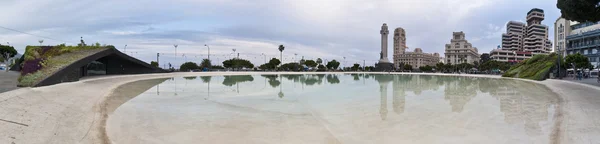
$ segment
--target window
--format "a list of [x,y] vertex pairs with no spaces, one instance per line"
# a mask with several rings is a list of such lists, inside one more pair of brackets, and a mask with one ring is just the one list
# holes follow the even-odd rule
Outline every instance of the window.
[[582,50],[584,55],[588,54],[588,51],[586,50]]

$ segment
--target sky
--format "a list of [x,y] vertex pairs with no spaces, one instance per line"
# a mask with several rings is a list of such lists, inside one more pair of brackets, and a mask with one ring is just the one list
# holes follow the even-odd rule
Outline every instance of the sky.
[[[146,0],[142,1],[126,0],[1,0],[0,43],[13,45],[19,53],[23,53],[26,45],[40,45],[39,40],[44,40],[42,45],[55,45],[59,44],[76,45],[82,36],[86,44],[98,43],[112,45],[124,52],[146,62],[156,60],[156,53],[161,53],[159,64],[163,66],[170,63],[175,67],[186,61],[200,62],[202,58],[206,59],[209,45],[212,63],[220,65],[222,61],[238,55],[258,65],[271,58],[280,56],[278,45],[284,45],[283,62],[297,61],[302,58],[309,59],[321,58],[328,61],[335,59],[342,62],[342,66],[349,66],[354,63],[373,65],[379,58],[381,44],[379,31],[383,23],[387,23],[391,34],[396,27],[405,28],[408,51],[419,48],[428,53],[438,52],[443,56],[445,44],[449,43],[453,32],[463,31],[466,35],[466,39],[479,49],[479,53],[487,53],[501,43],[501,34],[505,32],[507,21],[525,21],[526,13],[533,8],[544,9],[546,18],[542,23],[549,26],[549,39],[553,41],[553,24],[560,15],[560,10],[556,8],[556,0],[368,0]],[[392,60],[393,34],[388,35],[388,58]]]

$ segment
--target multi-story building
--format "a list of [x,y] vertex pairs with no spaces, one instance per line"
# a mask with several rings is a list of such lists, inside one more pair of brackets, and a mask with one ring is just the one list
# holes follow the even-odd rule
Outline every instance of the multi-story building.
[[578,23],[576,22],[571,21],[564,19],[566,18],[559,17],[554,24],[554,51],[558,53],[561,53],[563,56],[566,55],[566,44],[567,44],[566,40],[566,36],[570,35],[571,31],[571,25],[576,24]]
[[461,32],[453,32],[453,37],[450,44],[446,44],[445,47],[445,55],[446,63],[449,64],[456,64],[467,63],[474,64],[474,62],[479,62],[480,58],[477,48],[472,46],[472,44],[468,42],[465,38],[465,33]]
[[548,26],[541,24],[544,19],[544,12],[542,9],[534,8],[528,12],[526,17],[527,23],[527,34],[524,40],[524,51],[531,52],[535,54],[548,53],[552,52],[552,43],[548,39]]
[[565,37],[566,47],[566,54],[572,54],[579,53],[584,55],[589,58],[590,63],[597,67],[600,65],[600,22],[587,22],[585,23],[581,23],[573,24],[567,28],[565,24],[565,32],[569,31],[570,33]]
[[500,61],[501,62],[505,62],[516,63],[521,61],[532,57],[533,56],[531,52],[517,51],[508,50],[500,49],[493,49],[490,53],[490,60]]
[[423,53],[422,49],[420,48],[415,48],[414,52],[405,52],[402,54],[397,55],[398,57],[399,63],[412,65],[411,66],[414,68],[418,68],[420,67],[429,65],[430,66],[434,66],[439,62],[440,56],[438,53],[432,53],[434,54],[428,53]]
[[503,34],[502,35],[502,48],[505,50],[518,51],[522,51],[523,49],[523,41],[526,34],[526,26],[524,23],[513,21],[511,21],[507,23],[507,32]]
[[394,48],[393,57],[394,66],[397,70],[399,68],[401,63],[400,59],[399,59],[401,54],[404,54],[407,48],[406,43],[406,36],[405,31],[404,29],[399,27],[394,30],[394,35],[393,40],[394,38],[393,47]]
[[552,52],[552,44],[548,38],[548,27],[540,23],[544,20],[544,12],[542,9],[534,8],[528,12],[526,18],[527,24],[521,22],[513,21],[508,21],[507,26],[506,33],[502,34],[502,45],[501,49],[493,49],[490,53],[490,58],[494,60],[506,62],[518,62],[532,57],[537,54],[546,54]]

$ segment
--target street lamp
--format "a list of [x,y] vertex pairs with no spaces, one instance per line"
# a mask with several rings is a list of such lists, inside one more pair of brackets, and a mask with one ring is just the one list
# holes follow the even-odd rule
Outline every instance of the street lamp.
[[260,54],[264,56],[264,62],[266,65],[266,55],[263,53]]
[[39,45],[42,46],[42,42],[43,44],[44,40],[39,40],[37,41],[41,44]]
[[208,49],[208,59],[210,62],[210,48],[206,43],[205,45]]
[[126,53],[126,51],[127,43],[124,47],[124,53]]
[[232,49],[233,51],[234,57],[236,54],[236,49]]

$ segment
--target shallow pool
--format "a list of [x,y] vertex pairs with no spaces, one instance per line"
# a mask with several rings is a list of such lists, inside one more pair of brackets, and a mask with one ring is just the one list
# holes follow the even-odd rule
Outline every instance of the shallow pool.
[[109,139],[115,143],[275,143],[340,143],[359,144],[374,143],[378,144],[395,143],[552,143],[555,139],[561,122],[559,97],[543,85],[516,80],[443,76],[411,75],[350,74],[327,74],[325,75],[257,75],[181,77],[140,81],[124,85],[117,89],[109,101],[109,118],[106,126]]

